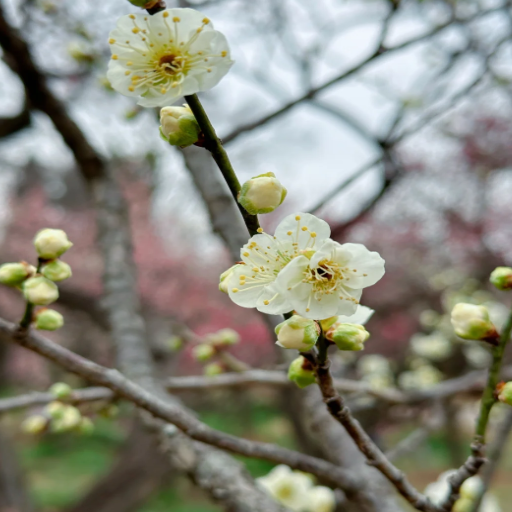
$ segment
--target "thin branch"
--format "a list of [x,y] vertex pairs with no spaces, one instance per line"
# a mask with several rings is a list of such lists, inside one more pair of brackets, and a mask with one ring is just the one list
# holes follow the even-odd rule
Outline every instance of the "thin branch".
[[152,415],[176,426],[191,438],[240,455],[267,460],[277,463],[285,464],[293,468],[313,474],[333,485],[354,493],[360,483],[349,472],[341,470],[336,466],[325,461],[271,444],[251,441],[217,431],[201,422],[192,414],[154,395],[125,377],[117,370],[103,367],[74,353],[44,337],[37,332],[21,330],[14,324],[0,318],[0,331],[11,341],[41,355],[73,373],[96,385],[108,388],[117,396],[124,398]]
[[[40,405],[44,405],[55,400],[55,395],[48,392],[35,392],[15,397],[0,399],[0,414],[11,412],[16,410],[28,408]],[[74,405],[91,402],[105,400],[111,400],[115,397],[112,391],[103,387],[92,387],[79,390],[74,390],[72,394],[65,399],[58,399]]]
[[241,186],[227,154],[210,121],[196,94],[189,96],[184,96],[197,121],[201,129],[203,138],[202,145],[211,153],[213,158],[217,164],[239,208],[251,236],[257,234],[259,225],[257,216],[249,214],[237,201]]

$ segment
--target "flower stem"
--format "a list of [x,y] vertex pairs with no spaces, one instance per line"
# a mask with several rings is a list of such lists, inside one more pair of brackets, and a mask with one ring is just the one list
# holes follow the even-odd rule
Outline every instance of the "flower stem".
[[190,107],[201,129],[204,139],[204,147],[211,153],[213,158],[217,164],[239,208],[251,236],[255,235],[258,232],[259,224],[257,216],[249,214],[237,201],[241,186],[227,154],[210,121],[198,97],[195,95],[185,96],[185,99]]
[[484,442],[486,430],[492,408],[496,402],[495,393],[496,387],[499,382],[504,353],[512,332],[512,310],[505,325],[502,330],[499,341],[499,345],[493,349],[493,361],[489,371],[487,383],[482,396],[481,403],[480,412],[475,432],[475,437]]

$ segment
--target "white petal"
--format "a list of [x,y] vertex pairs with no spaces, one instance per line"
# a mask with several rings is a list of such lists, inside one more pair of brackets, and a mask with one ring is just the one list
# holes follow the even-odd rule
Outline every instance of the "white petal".
[[367,323],[375,311],[367,306],[359,305],[358,304],[356,312],[352,315],[348,316],[342,316],[344,315],[339,316],[338,321],[340,323],[350,323],[354,324],[363,325]]
[[345,286],[352,288],[364,288],[373,285],[381,279],[385,272],[384,267],[385,263],[381,256],[376,252],[371,252],[362,244],[347,243],[339,246],[336,250],[336,261],[343,265],[356,270],[352,276],[344,282]]
[[[247,265],[238,265],[233,271],[229,279],[229,283],[227,284],[229,296],[233,302],[242,307],[251,308],[256,307],[259,298],[266,286],[267,286],[273,282],[261,276],[257,276],[257,281],[251,280],[251,277],[255,275]],[[246,284],[240,284],[240,276],[246,276],[247,280]]]
[[[330,234],[330,227],[326,222],[308,213],[298,213],[286,216],[278,226],[275,232],[276,238],[280,240],[290,240],[298,245],[299,250],[307,247],[316,249],[322,244],[324,240],[329,238]],[[315,233],[316,237],[312,238],[310,233]],[[305,231],[301,230],[304,226],[308,229]]]
[[[277,287],[273,284],[270,284],[264,288],[262,293],[258,299],[256,306],[257,310],[261,312],[274,315],[283,314],[289,312],[293,309],[286,297],[278,291]],[[269,304],[265,304],[264,301],[269,301]]]
[[287,295],[291,299],[293,295],[294,297],[304,295],[293,289],[302,283],[304,276],[304,272],[309,268],[309,260],[304,256],[298,256],[285,266],[279,273],[276,280],[276,285],[281,293]]
[[312,257],[310,263],[311,268],[317,268],[322,260],[334,261],[336,256],[336,250],[342,246],[338,243],[330,239],[326,239],[322,244],[318,246],[318,250]]
[[323,295],[321,300],[316,300],[313,294],[305,300],[299,301],[295,301],[290,297],[290,301],[299,315],[310,319],[321,320],[335,316],[338,314],[340,301],[336,294],[332,294],[328,295]]
[[[204,14],[193,9],[185,8],[176,8],[174,9],[167,9],[149,17],[149,22],[151,31],[164,34],[167,40],[171,38],[179,43],[183,42],[186,43],[197,29],[204,26],[203,30],[213,29],[211,22],[203,26],[203,19],[207,18]],[[174,22],[173,18],[179,18],[180,22]],[[168,17],[164,17],[164,13],[168,13]]]

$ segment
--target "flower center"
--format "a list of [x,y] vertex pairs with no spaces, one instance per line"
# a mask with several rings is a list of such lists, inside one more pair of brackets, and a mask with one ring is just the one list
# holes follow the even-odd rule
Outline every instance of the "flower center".
[[176,55],[172,54],[167,54],[160,57],[159,61],[159,65],[163,70],[165,72],[172,75],[176,73],[180,67],[179,60]]

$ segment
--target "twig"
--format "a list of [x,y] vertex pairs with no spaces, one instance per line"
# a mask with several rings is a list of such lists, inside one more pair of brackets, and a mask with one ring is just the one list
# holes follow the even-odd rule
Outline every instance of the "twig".
[[[54,394],[47,392],[35,392],[15,397],[0,399],[0,414],[39,405],[44,405],[57,399]],[[59,400],[75,405],[83,403],[105,400],[110,400],[115,397],[111,390],[103,387],[92,387],[79,390],[74,390],[70,396],[64,399]]]
[[97,385],[110,389],[114,394],[127,400],[156,417],[175,425],[192,439],[235,453],[249,457],[259,458],[277,463],[285,464],[293,468],[313,474],[335,486],[354,492],[360,484],[351,474],[323,460],[267,443],[251,441],[217,431],[201,422],[193,415],[155,396],[122,375],[119,371],[101,366],[53,342],[36,332],[21,330],[14,324],[0,318],[0,331],[13,342],[30,350],[56,363],[67,370]]
[[493,361],[490,367],[486,385],[481,400],[480,411],[471,448],[471,454],[466,461],[449,480],[451,490],[450,494],[441,506],[441,510],[450,512],[459,495],[460,488],[466,479],[476,474],[485,462],[484,452],[486,432],[491,410],[496,402],[495,391],[500,379],[504,353],[512,332],[512,311],[511,311],[500,335],[499,345],[493,349]]
[[425,512],[438,512],[438,508],[425,496],[418,491],[407,479],[403,472],[393,465],[372,440],[352,414],[342,397],[336,392],[330,370],[330,362],[327,356],[328,342],[322,334],[317,343],[318,353],[303,353],[303,355],[313,362],[317,378],[317,382],[330,414],[344,427],[359,449],[366,457],[369,463],[381,472],[394,486],[405,499],[418,510]]
[[[235,201],[237,201],[241,186],[227,154],[210,121],[196,94],[189,96],[184,96],[187,102],[195,116],[200,127],[204,138],[203,145],[212,155],[229,187]],[[259,223],[256,215],[251,215],[237,202],[240,211],[251,236],[256,234],[259,227]]]

